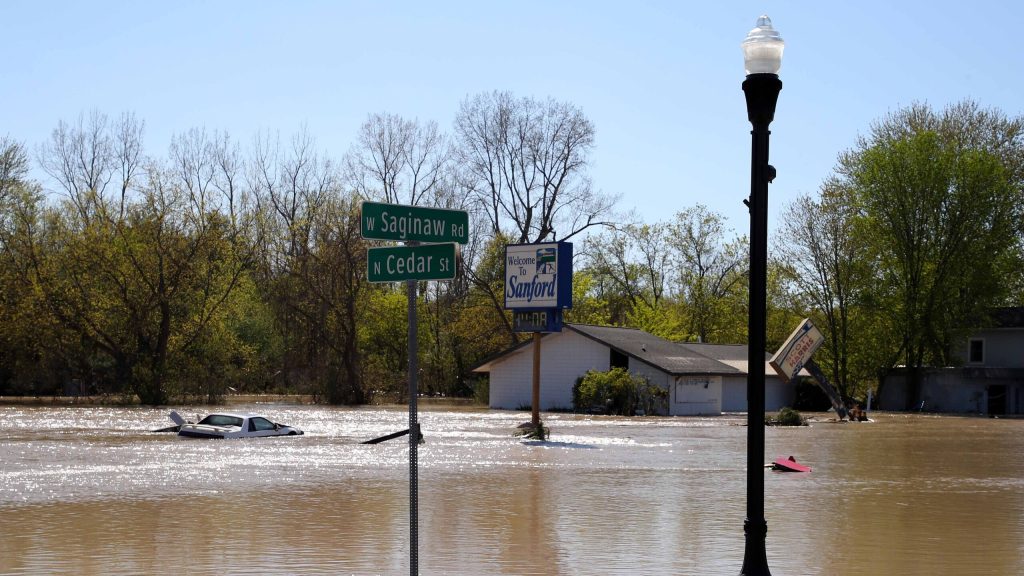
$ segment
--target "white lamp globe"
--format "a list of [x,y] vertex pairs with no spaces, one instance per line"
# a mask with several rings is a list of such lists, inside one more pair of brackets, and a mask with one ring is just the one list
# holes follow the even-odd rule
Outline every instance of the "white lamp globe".
[[767,15],[763,15],[758,18],[756,27],[749,32],[746,38],[741,44],[744,55],[745,70],[748,75],[762,73],[777,74],[780,69],[784,47],[784,42],[778,32],[773,27],[770,19]]

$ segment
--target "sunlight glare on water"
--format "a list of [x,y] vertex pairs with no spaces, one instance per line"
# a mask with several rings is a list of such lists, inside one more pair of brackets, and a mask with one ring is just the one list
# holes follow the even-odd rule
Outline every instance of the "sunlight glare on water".
[[[193,440],[148,431],[170,425],[166,409],[3,406],[0,413],[0,574],[408,574],[408,438],[370,445],[360,442],[409,427],[404,408],[349,408],[257,404],[230,409],[266,413],[272,420],[304,429],[304,436],[220,441]],[[733,574],[742,563],[747,431],[743,414],[709,418],[629,418],[544,414],[553,436],[546,442],[524,441],[511,434],[527,413],[465,409],[426,409],[419,414],[426,442],[419,446],[420,567],[423,574]],[[815,423],[811,427],[766,429],[766,454],[770,457],[791,455],[814,468],[810,474],[765,473],[768,559],[774,574],[841,575],[862,574],[1024,574],[1024,421],[879,413],[874,424]],[[179,409],[190,420],[212,408]]]

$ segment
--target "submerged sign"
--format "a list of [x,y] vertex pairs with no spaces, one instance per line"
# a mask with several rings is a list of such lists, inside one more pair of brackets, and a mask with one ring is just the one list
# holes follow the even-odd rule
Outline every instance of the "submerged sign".
[[805,319],[788,338],[782,346],[768,362],[784,381],[790,381],[804,366],[811,356],[820,346],[824,341],[824,336],[813,324],[809,319]]
[[572,244],[564,242],[557,243],[510,245],[506,247],[505,268],[505,309],[559,309],[572,307]]

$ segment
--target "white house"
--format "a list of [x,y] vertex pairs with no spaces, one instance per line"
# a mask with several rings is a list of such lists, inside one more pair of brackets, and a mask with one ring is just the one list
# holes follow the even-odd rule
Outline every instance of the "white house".
[[[562,332],[545,334],[541,343],[540,380],[540,409],[572,409],[572,390],[576,380],[590,370],[605,371],[621,366],[669,391],[668,415],[717,415],[721,412],[746,411],[747,347],[742,345],[722,345],[671,342],[637,329],[573,324],[566,324]],[[478,373],[489,373],[490,391],[489,406],[501,409],[519,409],[532,404],[533,342],[527,341],[485,362],[473,370]],[[774,411],[793,404],[795,396],[795,385],[782,382],[768,365],[766,353],[765,410]]]
[[990,327],[978,331],[967,338],[953,354],[961,360],[959,367],[926,367],[921,369],[920,386],[916,393],[910,390],[908,370],[902,368],[896,369],[887,374],[880,388],[879,399],[881,408],[899,410],[907,408],[938,412],[959,412],[995,415],[1012,414],[1024,414],[1024,307],[999,308],[993,312]]

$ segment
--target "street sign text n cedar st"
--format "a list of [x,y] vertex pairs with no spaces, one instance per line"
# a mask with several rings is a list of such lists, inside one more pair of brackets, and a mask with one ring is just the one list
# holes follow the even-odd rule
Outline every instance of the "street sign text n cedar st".
[[371,282],[394,282],[410,280],[420,281],[429,280],[446,280],[455,278],[457,270],[457,251],[455,242],[441,244],[426,244],[415,246],[376,247],[367,249],[367,279]]

